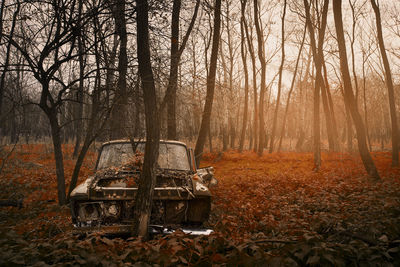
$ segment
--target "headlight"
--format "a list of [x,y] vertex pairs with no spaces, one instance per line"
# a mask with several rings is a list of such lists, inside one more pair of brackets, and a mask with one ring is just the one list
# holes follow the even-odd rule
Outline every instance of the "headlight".
[[78,212],[78,216],[80,221],[82,222],[95,221],[99,220],[100,216],[99,207],[98,203],[82,203],[79,207]]

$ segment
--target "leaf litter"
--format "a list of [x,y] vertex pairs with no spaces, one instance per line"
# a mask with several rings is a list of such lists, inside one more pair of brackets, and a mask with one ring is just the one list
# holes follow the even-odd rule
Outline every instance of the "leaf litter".
[[[214,196],[211,216],[206,226],[215,229],[213,235],[192,237],[180,232],[165,236],[157,236],[147,242],[134,237],[117,238],[95,233],[80,236],[73,233],[69,208],[58,206],[56,202],[56,182],[53,157],[48,145],[20,145],[9,159],[0,177],[1,199],[23,199],[24,208],[0,207],[0,266],[25,265],[42,266],[51,265],[146,266],[156,265],[165,266],[177,265],[208,266],[214,265],[269,266],[285,265],[290,266],[316,265],[339,266],[400,266],[400,169],[390,167],[391,162],[390,153],[380,152],[372,154],[383,179],[379,182],[373,182],[367,176],[357,155],[342,153],[323,153],[323,165],[319,172],[312,171],[312,154],[290,152],[266,154],[260,157],[251,152],[240,153],[230,150],[221,155],[213,154],[205,155],[203,166],[213,165],[219,182],[217,187],[212,188]],[[64,146],[66,182],[68,186],[74,165],[72,157],[72,146]],[[93,172],[96,154],[90,151],[81,170],[80,182]]]

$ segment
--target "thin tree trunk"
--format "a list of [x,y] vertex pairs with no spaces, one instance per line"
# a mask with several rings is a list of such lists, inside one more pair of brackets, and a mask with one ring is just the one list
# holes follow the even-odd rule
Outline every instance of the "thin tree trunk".
[[167,138],[171,140],[175,140],[179,137],[177,135],[176,112],[176,95],[177,91],[178,71],[181,56],[186,46],[186,44],[192,30],[197,16],[200,3],[200,0],[197,0],[194,13],[192,17],[191,22],[187,31],[183,39],[181,46],[179,48],[179,21],[181,6],[181,0],[173,0],[173,7],[171,23],[171,48],[170,55],[171,59],[170,66],[170,71],[167,89],[166,93],[165,100],[167,107]]
[[[9,63],[11,51],[11,41],[9,41],[7,45],[3,70],[1,74],[0,81],[0,134],[1,136],[2,132],[2,128],[3,122],[1,122],[3,118],[3,114],[2,110],[3,106],[3,100],[5,85],[5,78],[6,74],[8,71]],[[14,33],[16,23],[17,15],[19,14],[20,8],[20,3],[18,0],[16,10],[13,15],[13,18],[10,32],[9,37],[9,39],[13,39]],[[4,10],[3,11],[6,0],[2,1],[1,14],[1,24],[0,31],[1,29],[0,40],[1,41],[3,33],[3,25],[2,27],[3,22],[3,18],[2,18]]]
[[369,151],[373,152],[372,151],[371,141],[370,139],[368,121],[367,105],[366,98],[366,84],[365,65],[365,61],[366,61],[365,57],[365,53],[363,50],[363,61],[362,66],[363,84],[363,99],[364,117],[364,121],[366,130],[366,134],[369,148]]
[[246,0],[242,0],[241,3],[241,22],[240,26],[241,34],[241,52],[243,67],[243,69],[245,77],[245,94],[244,105],[243,116],[241,134],[240,139],[239,150],[242,154],[245,139],[245,135],[247,126],[248,104],[249,89],[248,80],[247,56],[247,54],[245,43],[244,24],[245,16]]
[[332,136],[334,144],[333,143],[334,149],[335,151],[340,149],[338,133],[337,129],[337,125],[335,116],[334,107],[329,85],[327,71],[326,67],[325,58],[322,62],[322,65],[324,73],[325,89],[327,97],[327,109],[330,114],[331,127],[332,131]]
[[142,237],[147,238],[154,192],[154,188],[156,181],[155,169],[159,151],[159,141],[160,137],[159,118],[157,107],[155,86],[150,56],[149,32],[148,15],[148,5],[147,0],[137,0],[137,4],[136,8],[137,14],[137,51],[139,74],[141,79],[144,99],[146,128],[146,142],[143,169],[140,177],[139,186],[135,202],[135,212],[134,233]]
[[343,27],[342,19],[341,0],[333,0],[333,8],[335,25],[340,59],[340,66],[344,87],[345,105],[349,108],[356,129],[358,144],[359,152],[363,162],[365,168],[370,177],[375,180],[380,180],[380,177],[375,165],[369,152],[366,141],[365,128],[358,110],[352,88],[350,75],[348,66],[346,48]]
[[254,18],[257,35],[258,49],[258,55],[261,66],[261,84],[259,102],[259,125],[258,148],[257,153],[260,157],[263,153],[265,140],[264,115],[264,99],[266,88],[266,63],[264,51],[264,42],[263,33],[260,26],[260,22],[258,6],[258,0],[254,0]]
[[354,79],[355,91],[355,100],[357,105],[358,105],[359,91],[358,81],[356,73],[355,62],[354,44],[355,40],[355,36],[356,20],[355,12],[354,8],[354,4],[349,0],[349,4],[351,8],[352,14],[352,37],[350,41],[350,46],[352,58],[352,70]]
[[281,22],[281,52],[282,56],[281,57],[281,63],[279,68],[278,89],[276,104],[274,113],[273,122],[270,141],[269,149],[269,153],[272,153],[274,148],[275,134],[277,126],[277,121],[280,103],[281,92],[282,84],[282,77],[285,58],[285,18],[286,12],[287,2],[288,1],[284,0],[283,15],[282,13]]
[[[80,32],[78,39],[79,63],[79,85],[76,97],[77,102],[76,107],[77,109],[75,113],[75,127],[76,135],[75,144],[73,152],[73,156],[74,160],[77,157],[82,135],[83,129],[83,123],[82,119],[83,113],[83,107],[84,73],[84,67],[83,40],[83,30],[79,28]],[[79,16],[78,23],[80,23],[83,6],[83,0],[79,0],[79,9],[78,7]]]
[[385,71],[385,78],[387,89],[388,89],[389,105],[391,119],[392,131],[392,166],[399,166],[399,134],[397,120],[394,91],[392,76],[389,62],[387,56],[383,38],[381,20],[380,11],[379,7],[375,1],[376,0],[371,0],[371,4],[373,8],[376,17],[376,21],[378,42]]
[[253,93],[254,108],[253,117],[253,131],[252,133],[254,140],[252,143],[253,145],[252,147],[254,152],[256,152],[258,148],[258,102],[257,81],[257,76],[256,59],[253,45],[252,38],[250,38],[249,31],[247,24],[246,18],[243,20],[246,37],[247,42],[252,64],[252,71]]
[[234,97],[233,86],[233,79],[234,57],[233,53],[232,40],[231,31],[232,31],[230,23],[231,19],[230,14],[231,7],[230,6],[230,1],[226,1],[226,26],[227,40],[229,56],[229,90],[228,121],[228,125],[230,141],[230,148],[233,149],[235,148],[236,132],[236,125],[234,122],[235,115],[235,111],[234,107],[236,106]]
[[196,165],[199,166],[202,156],[207,134],[209,130],[211,117],[212,106],[214,97],[214,92],[217,60],[220,34],[221,14],[221,0],[216,0],[215,4],[214,13],[214,28],[212,46],[211,56],[210,63],[210,68],[207,77],[207,91],[202,120],[198,137],[196,143],[195,149]]
[[304,0],[305,9],[306,13],[306,22],[309,32],[311,45],[316,71],[316,76],[314,88],[314,110],[313,129],[314,143],[313,141],[314,159],[314,170],[319,170],[321,164],[320,137],[320,115],[319,111],[320,107],[320,96],[321,86],[323,86],[323,82],[321,70],[322,68],[322,58],[321,56],[324,37],[326,23],[326,19],[328,7],[329,0],[324,0],[324,3],[322,19],[322,26],[319,32],[318,49],[316,43],[313,24],[312,24],[310,12],[310,7],[308,1]]
[[128,136],[125,128],[125,124],[127,120],[126,113],[127,115],[127,94],[126,81],[128,61],[127,56],[127,34],[125,14],[125,0],[115,0],[114,6],[112,7],[112,11],[115,21],[115,25],[116,31],[119,37],[120,43],[119,53],[118,72],[118,77],[117,86],[114,105],[113,106],[111,121],[112,128],[111,131],[111,138],[114,139],[122,138]]
[[288,113],[291,95],[293,91],[297,73],[299,61],[301,56],[304,43],[306,34],[306,28],[305,26],[301,44],[299,50],[295,65],[295,67],[292,80],[290,89],[288,95],[285,111],[282,123],[280,134],[280,138],[277,151],[280,152],[282,143],[282,140],[284,135],[284,131],[286,123],[287,113]]
[[61,143],[61,131],[60,127],[58,123],[57,113],[56,109],[51,109],[46,112],[50,123],[55,158],[56,169],[57,185],[58,200],[60,206],[66,204],[65,179],[64,173],[63,156],[62,148]]
[[170,62],[171,60],[170,67],[169,85],[171,88],[171,93],[170,98],[167,104],[167,138],[170,140],[177,140],[176,123],[176,93],[178,72],[179,58],[178,52],[179,50],[179,20],[181,5],[181,0],[173,0],[173,6],[171,22],[171,35]]
[[[91,97],[92,101],[90,118],[86,132],[85,138],[81,149],[79,152],[71,178],[67,196],[68,201],[71,193],[76,186],[78,180],[81,167],[83,163],[88,150],[95,139],[105,126],[109,116],[111,110],[109,108],[105,117],[100,111],[100,85],[101,79],[100,56],[98,50],[98,48],[95,44],[96,69],[96,77],[93,91]],[[96,21],[94,23],[95,31],[94,35],[95,43],[96,44],[98,39],[97,32],[97,26]],[[102,125],[95,130],[95,125],[100,124]]]
[[[212,153],[213,151],[212,142],[211,127],[212,126],[210,125],[208,133],[209,145],[209,152]],[[211,122],[209,123],[211,124]]]

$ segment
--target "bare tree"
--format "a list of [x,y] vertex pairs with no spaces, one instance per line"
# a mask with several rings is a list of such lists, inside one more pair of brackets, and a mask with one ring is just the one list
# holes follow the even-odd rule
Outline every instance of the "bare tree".
[[[5,88],[5,81],[6,75],[8,71],[10,61],[11,49],[12,45],[11,42],[8,42],[7,45],[4,65],[0,78],[0,124],[3,125],[4,114],[3,111],[3,99]],[[9,39],[13,39],[16,23],[17,17],[19,13],[21,4],[18,0],[17,3],[16,8],[13,15],[11,27],[9,35]],[[0,28],[0,41],[2,40],[3,34],[3,20],[4,8],[6,0],[4,0],[1,5],[0,16],[1,23]],[[2,134],[2,128],[0,125],[0,137]]]
[[285,111],[283,119],[280,133],[280,137],[277,151],[280,152],[282,143],[282,139],[283,139],[286,122],[287,115],[288,113],[291,96],[292,93],[294,88],[298,67],[304,44],[306,33],[306,24],[304,30],[302,40],[300,45],[298,55],[296,60],[295,67],[292,80],[290,89],[289,90],[288,96],[286,104]]
[[176,114],[176,95],[177,89],[178,71],[178,67],[180,62],[181,56],[185,48],[190,35],[194,26],[197,16],[200,4],[200,0],[197,0],[194,12],[189,26],[184,37],[180,46],[179,45],[179,19],[181,7],[181,0],[173,0],[173,7],[171,23],[171,54],[170,71],[167,89],[166,94],[167,110],[167,133],[168,139],[174,140],[177,139]]
[[281,92],[282,84],[282,80],[283,70],[285,59],[285,18],[287,5],[287,1],[285,0],[284,0],[283,15],[282,13],[281,22],[281,55],[282,53],[281,59],[281,63],[279,68],[278,89],[276,104],[274,113],[273,122],[269,147],[269,153],[272,153],[274,148],[275,134],[277,126],[277,121],[280,103]]
[[[85,58],[84,51],[84,40],[82,32],[82,27],[78,26],[81,32],[78,37],[79,64],[79,84],[78,89],[76,93],[76,109],[74,109],[75,121],[75,131],[76,137],[74,149],[73,154],[73,158],[77,158],[79,148],[81,141],[82,132],[83,124],[82,120],[83,112],[83,105],[84,83],[84,71],[85,67],[84,56]],[[83,6],[83,0],[78,0],[78,22],[79,24],[82,16]]]
[[148,227],[150,219],[154,188],[156,181],[155,169],[158,157],[159,149],[160,130],[159,125],[159,115],[157,107],[156,92],[150,56],[149,31],[148,12],[148,4],[147,0],[137,0],[136,10],[137,14],[136,18],[137,24],[137,52],[139,72],[142,84],[144,99],[146,127],[146,142],[143,169],[140,177],[138,190],[135,202],[135,211],[134,234],[146,238],[148,233]]
[[[61,144],[61,125],[59,119],[60,106],[65,102],[65,93],[78,81],[75,80],[65,83],[61,74],[61,67],[78,57],[79,53],[76,53],[76,44],[77,38],[80,32],[78,28],[84,26],[94,14],[90,12],[85,12],[78,22],[77,8],[76,3],[72,2],[57,1],[55,0],[48,3],[41,4],[36,6],[34,2],[24,3],[32,8],[31,12],[37,12],[37,16],[40,17],[42,24],[34,27],[27,26],[26,29],[21,26],[21,33],[18,38],[11,38],[10,34],[6,38],[23,56],[26,62],[26,66],[40,84],[40,99],[38,105],[46,115],[49,121],[54,150],[56,168],[58,196],[59,204],[62,205],[66,203],[65,185],[63,155]],[[30,20],[24,21],[29,25]]]
[[240,24],[241,36],[241,52],[243,67],[244,74],[245,78],[245,82],[244,87],[245,85],[244,107],[243,113],[242,126],[240,138],[239,151],[242,152],[244,144],[247,125],[248,107],[249,89],[248,78],[247,55],[247,54],[244,29],[245,25],[245,11],[247,0],[241,0],[241,20]]
[[247,44],[248,49],[250,54],[250,58],[252,63],[252,72],[253,94],[253,98],[254,104],[253,111],[254,109],[253,116],[253,140],[254,138],[253,147],[253,151],[256,152],[258,148],[258,124],[259,126],[258,119],[258,101],[257,80],[257,76],[256,57],[255,55],[252,36],[250,36],[246,19],[244,16],[243,21],[246,36]]
[[221,0],[216,0],[215,4],[214,13],[214,25],[213,34],[212,49],[211,54],[209,71],[207,77],[207,92],[201,124],[195,148],[196,163],[198,167],[201,160],[206,137],[210,127],[210,123],[212,107],[214,95],[215,80],[216,72],[217,61],[219,41],[220,36],[221,12]]
[[118,79],[114,98],[115,97],[112,109],[111,118],[111,130],[110,134],[112,139],[116,139],[126,137],[127,133],[125,128],[125,124],[127,120],[127,82],[126,80],[128,63],[127,52],[127,31],[125,15],[125,0],[114,0],[111,6],[112,14],[114,18],[115,22],[115,29],[119,39],[118,71]]
[[311,19],[310,8],[308,1],[304,0],[305,9],[306,15],[306,22],[310,37],[311,46],[316,70],[316,76],[314,88],[314,111],[313,130],[314,142],[313,146],[314,150],[314,169],[319,170],[321,164],[320,137],[320,116],[319,112],[320,108],[320,92],[323,85],[323,80],[321,71],[322,69],[322,50],[325,30],[326,24],[326,20],[329,0],[324,0],[322,20],[321,28],[319,32],[318,41],[318,48],[316,43],[314,29]]
[[392,76],[389,62],[387,57],[382,31],[381,19],[379,5],[375,0],[371,0],[371,4],[373,8],[375,14],[376,20],[377,33],[378,41],[385,72],[385,78],[387,89],[388,89],[389,105],[391,119],[392,129],[392,166],[399,166],[399,134],[397,121],[394,92]]
[[[101,58],[101,49],[106,49],[100,42],[101,35],[100,22],[97,16],[93,16],[93,43],[96,68],[96,74],[93,91],[90,94],[90,113],[86,128],[84,131],[85,135],[83,139],[83,143],[80,149],[77,149],[77,157],[69,186],[67,197],[68,201],[72,191],[76,187],[78,180],[80,171],[85,157],[91,145],[102,132],[107,123],[110,116],[111,110],[107,105],[106,99],[101,97],[109,87],[108,85],[103,86],[101,82],[101,70],[108,67],[106,66],[102,68],[100,64],[103,62]],[[104,64],[108,64],[106,61]]]
[[258,55],[261,66],[261,85],[259,99],[259,137],[258,148],[257,152],[260,157],[263,154],[265,138],[264,113],[264,100],[266,88],[266,65],[265,54],[264,39],[260,24],[260,17],[258,6],[258,0],[254,0],[254,20],[256,29],[258,45]]
[[356,129],[358,144],[359,152],[365,168],[370,177],[375,180],[380,180],[380,176],[372,159],[367,147],[365,131],[364,125],[360,114],[359,114],[355,99],[353,92],[351,81],[350,74],[348,66],[347,57],[346,47],[344,35],[342,17],[341,0],[333,0],[333,8],[335,25],[338,45],[340,60],[340,66],[344,88],[344,97],[346,106],[350,112],[352,118]]

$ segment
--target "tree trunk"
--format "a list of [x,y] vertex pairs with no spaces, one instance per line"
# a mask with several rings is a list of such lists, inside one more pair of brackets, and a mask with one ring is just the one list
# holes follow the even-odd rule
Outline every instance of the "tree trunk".
[[170,64],[170,71],[169,82],[168,86],[170,87],[171,92],[170,97],[168,102],[167,100],[167,138],[170,140],[177,140],[176,121],[176,101],[177,81],[178,73],[179,57],[178,53],[179,47],[179,20],[181,5],[181,0],[173,0],[173,6],[171,24],[171,31]]
[[[1,72],[0,83],[0,137],[3,133],[2,132],[2,126],[4,122],[2,120],[4,119],[3,106],[3,100],[5,85],[5,78],[6,74],[8,71],[9,63],[11,51],[11,42],[8,42],[5,55],[5,60],[2,73]],[[20,7],[20,3],[18,0],[16,10],[13,15],[13,19],[10,32],[9,38],[13,38],[16,22],[17,16],[19,13]],[[1,11],[0,9],[1,15],[0,40],[1,40],[3,32],[3,17],[4,7],[6,0],[3,0],[1,6]]]
[[365,59],[365,53],[363,50],[363,61],[362,66],[363,84],[363,101],[364,117],[364,121],[365,125],[366,133],[369,149],[370,152],[372,152],[372,147],[369,133],[368,120],[367,104],[366,99],[366,83],[365,66],[366,57]]
[[327,112],[329,112],[329,119],[331,123],[332,135],[333,143],[333,147],[335,151],[340,150],[339,138],[338,136],[337,125],[335,117],[334,107],[329,85],[327,71],[326,67],[325,58],[322,62],[322,65],[324,73],[325,88],[323,89],[326,91],[327,99]]
[[[99,56],[96,45],[95,52],[97,68],[96,80],[92,94],[92,100],[90,121],[89,121],[84,141],[81,149],[79,152],[71,178],[67,196],[68,201],[71,193],[76,186],[78,180],[81,167],[83,163],[88,150],[95,139],[104,127],[107,121],[109,116],[110,110],[107,110],[106,116],[102,115],[100,111],[99,94],[100,96],[100,75]],[[100,124],[102,125],[95,130],[95,125]]]
[[287,2],[288,1],[284,0],[283,15],[282,13],[281,22],[281,52],[282,54],[281,59],[281,63],[279,68],[278,89],[276,104],[274,113],[273,122],[270,141],[269,149],[269,153],[272,153],[274,148],[275,134],[277,126],[277,121],[280,103],[281,92],[282,84],[282,77],[285,58],[285,18],[286,12]]
[[135,212],[134,233],[139,236],[147,238],[154,192],[154,187],[156,182],[155,169],[159,151],[159,142],[160,136],[159,119],[157,107],[155,86],[150,56],[149,32],[148,15],[148,5],[147,0],[137,0],[137,5],[136,9],[137,13],[137,51],[139,74],[141,79],[144,98],[146,129],[146,140],[144,161],[143,168],[140,178],[138,191],[136,196],[135,205]]
[[117,85],[113,107],[111,119],[111,123],[112,127],[111,132],[111,139],[117,139],[122,138],[127,136],[125,125],[127,121],[127,97],[126,81],[128,61],[127,58],[127,34],[125,14],[125,0],[116,0],[112,8],[112,11],[115,22],[115,28],[120,40],[119,58],[118,67],[118,78]]
[[345,105],[349,108],[356,129],[358,144],[359,152],[363,162],[365,168],[370,177],[375,180],[380,180],[380,177],[368,149],[366,141],[365,128],[358,110],[353,93],[347,59],[346,47],[343,28],[342,17],[341,4],[341,0],[333,0],[333,8],[335,25],[338,45],[340,60],[340,66],[344,87]]
[[[181,6],[181,0],[173,0],[173,6],[171,22],[171,44],[170,53],[170,70],[168,83],[164,102],[165,101],[167,106],[167,138],[171,140],[177,140],[178,138],[177,134],[176,113],[176,99],[178,75],[178,70],[181,56],[186,46],[187,41],[193,28],[198,12],[200,1],[201,0],[197,0],[193,16],[192,17],[191,22],[185,35],[182,41],[181,47],[179,44],[179,21]],[[163,102],[160,110],[163,110]]]
[[350,39],[350,50],[352,58],[352,69],[354,81],[355,91],[355,100],[358,106],[358,102],[359,90],[358,81],[356,73],[355,62],[355,55],[354,50],[355,34],[356,22],[355,9],[354,11],[355,6],[355,2],[353,3],[349,0],[349,4],[351,9],[352,15],[352,35]]
[[208,133],[209,145],[209,152],[211,153],[213,152],[212,141],[211,129],[211,125],[210,125]]
[[388,89],[389,105],[391,119],[392,131],[391,130],[392,136],[392,166],[399,166],[399,134],[397,121],[395,101],[393,83],[391,71],[389,63],[387,56],[383,38],[381,20],[380,11],[379,7],[375,1],[376,0],[371,0],[371,4],[373,8],[376,17],[376,21],[378,42],[385,71],[385,78],[387,89]]
[[239,152],[242,153],[244,145],[246,129],[247,127],[248,103],[249,90],[248,81],[247,55],[246,51],[245,42],[244,25],[245,15],[246,1],[248,0],[242,0],[241,3],[241,21],[240,25],[241,35],[241,52],[243,67],[243,69],[245,77],[245,92],[244,105],[243,116],[241,133],[240,138],[239,148]]
[[253,138],[250,140],[255,140],[251,143],[254,145],[250,147],[252,147],[254,152],[256,152],[258,148],[258,101],[257,82],[257,78],[256,59],[253,44],[251,36],[250,38],[249,30],[247,24],[247,23],[245,16],[243,21],[246,37],[247,44],[251,59],[252,65],[252,71],[253,93],[254,108],[253,117],[253,129],[252,134],[251,132]]
[[214,28],[212,46],[211,56],[210,61],[210,68],[207,77],[207,90],[206,97],[202,119],[198,137],[196,143],[195,150],[196,164],[198,167],[202,157],[204,146],[206,140],[207,132],[209,131],[214,93],[215,81],[218,50],[220,35],[221,13],[221,0],[216,0],[215,4],[214,13]]
[[318,41],[318,48],[316,43],[313,23],[311,22],[310,7],[308,1],[304,0],[305,9],[306,13],[306,22],[309,32],[311,45],[316,71],[316,77],[314,87],[314,104],[313,133],[314,139],[313,137],[314,165],[314,170],[318,171],[321,165],[320,136],[320,92],[323,85],[322,72],[321,74],[322,66],[322,50],[324,38],[326,23],[326,19],[328,7],[329,0],[324,0],[324,3],[322,19],[322,24],[321,28],[319,32]]
[[259,121],[258,126],[259,124],[258,147],[257,153],[260,157],[263,154],[265,138],[264,117],[264,99],[266,88],[266,63],[264,51],[264,42],[263,33],[260,26],[259,15],[258,4],[258,0],[254,0],[254,20],[257,34],[258,50],[258,55],[261,66],[261,84],[259,100]]
[[350,109],[346,105],[346,130],[347,128],[346,135],[347,150],[349,153],[353,152],[353,129]]
[[298,66],[302,52],[302,51],[304,44],[306,33],[306,28],[305,26],[304,31],[297,58],[296,60],[295,67],[292,80],[290,89],[289,91],[285,109],[285,111],[282,123],[280,134],[280,138],[277,151],[280,152],[282,143],[282,140],[284,135],[284,131],[286,123],[287,113],[288,113],[291,95],[293,91],[296,79],[297,72],[298,68]]
[[84,161],[84,159],[90,146],[91,142],[88,141],[90,140],[85,140],[80,151],[79,152],[74,168],[71,178],[71,180],[68,191],[67,197],[68,201],[71,193],[75,188],[78,180],[81,167]]
[[56,109],[50,109],[45,111],[50,123],[51,128],[51,132],[53,143],[54,152],[56,168],[57,186],[58,200],[60,206],[66,204],[65,179],[64,174],[63,155],[61,143],[61,131],[60,127],[58,123],[57,113]]
[[[80,24],[79,27],[80,33],[78,37],[79,65],[79,83],[78,90],[76,94],[76,98],[77,102],[76,105],[76,109],[74,113],[75,117],[74,119],[75,121],[75,144],[73,152],[73,156],[74,160],[77,157],[79,148],[81,142],[83,123],[82,119],[83,113],[83,107],[84,73],[84,62],[83,39],[83,31]],[[82,11],[83,7],[83,0],[79,0],[79,5],[78,9],[79,15],[78,14],[79,19],[78,24],[81,20]]]

